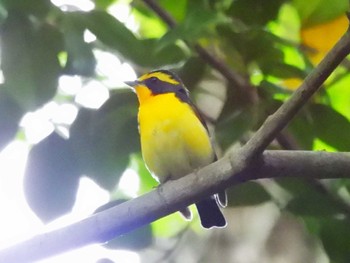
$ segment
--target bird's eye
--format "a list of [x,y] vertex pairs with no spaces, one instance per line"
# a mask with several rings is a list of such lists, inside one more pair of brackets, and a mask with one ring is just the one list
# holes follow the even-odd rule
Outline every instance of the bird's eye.
[[184,88],[180,88],[179,91],[180,92],[183,94],[186,94],[187,96],[187,93],[185,89]]
[[157,82],[158,80],[158,78],[156,77],[153,77],[149,78],[149,81],[153,83]]

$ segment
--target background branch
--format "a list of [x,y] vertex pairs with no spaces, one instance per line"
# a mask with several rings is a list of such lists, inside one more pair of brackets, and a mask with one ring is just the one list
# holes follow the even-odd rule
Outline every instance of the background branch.
[[[295,151],[266,151],[255,165],[243,171],[226,157],[214,163],[178,180],[170,181],[156,189],[140,197],[131,200],[112,208],[91,216],[81,221],[57,230],[36,236],[15,246],[0,251],[0,262],[12,263],[31,262],[93,243],[102,243],[174,212],[199,200],[204,197],[226,188],[230,185],[242,183],[253,179],[284,177],[296,177],[324,179],[329,178],[350,178],[350,153],[338,153]],[[240,151],[236,151],[232,154],[238,162],[242,157]]]
[[263,152],[272,141],[308,101],[311,97],[319,88],[322,84],[350,52],[350,39],[349,28],[347,31],[320,63],[306,78],[301,85],[292,95],[274,114],[269,116],[260,128],[247,143],[247,144],[243,146],[244,151],[248,159],[254,158]]

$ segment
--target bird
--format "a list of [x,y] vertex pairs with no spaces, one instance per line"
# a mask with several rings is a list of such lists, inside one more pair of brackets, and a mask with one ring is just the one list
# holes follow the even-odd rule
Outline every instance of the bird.
[[[142,156],[146,166],[154,178],[161,184],[165,183],[169,180],[175,180],[192,172],[217,160],[206,123],[196,107],[190,99],[189,92],[180,78],[172,71],[160,69],[149,72],[143,75],[134,81],[127,81],[126,84],[132,87],[136,94],[139,102],[138,115],[139,133],[140,135]],[[224,191],[220,193],[212,195],[201,200],[195,204],[200,218],[201,224],[204,228],[209,229],[214,227],[221,228],[226,226],[226,221],[219,207],[226,207],[226,195]],[[187,207],[180,210],[183,216],[188,219],[192,218],[191,211]]]

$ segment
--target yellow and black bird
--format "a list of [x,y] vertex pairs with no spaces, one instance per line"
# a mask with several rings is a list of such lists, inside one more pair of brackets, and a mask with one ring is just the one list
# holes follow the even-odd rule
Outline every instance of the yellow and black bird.
[[[146,165],[154,177],[161,183],[171,180],[177,179],[190,173],[199,168],[209,164],[216,160],[216,156],[212,146],[207,127],[203,119],[194,105],[190,100],[188,91],[180,79],[177,75],[167,70],[156,70],[143,75],[135,81],[125,83],[134,88],[139,101],[139,109],[138,113],[139,129],[141,140],[142,155]],[[220,193],[201,200],[196,205],[201,221],[203,228],[224,227],[226,223],[225,219],[219,207],[226,205],[226,197],[225,193]],[[191,212],[187,207],[180,211],[186,218],[191,218]]]

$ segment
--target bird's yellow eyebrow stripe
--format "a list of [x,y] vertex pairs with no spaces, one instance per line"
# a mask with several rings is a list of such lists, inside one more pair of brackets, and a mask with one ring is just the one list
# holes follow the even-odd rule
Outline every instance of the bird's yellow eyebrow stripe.
[[148,79],[152,77],[155,77],[164,82],[170,83],[176,85],[180,84],[180,83],[167,74],[160,72],[150,72],[152,73],[145,74],[138,79],[140,81],[142,81]]

